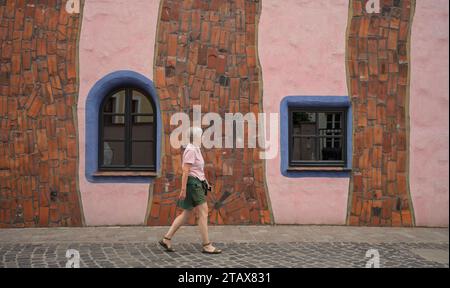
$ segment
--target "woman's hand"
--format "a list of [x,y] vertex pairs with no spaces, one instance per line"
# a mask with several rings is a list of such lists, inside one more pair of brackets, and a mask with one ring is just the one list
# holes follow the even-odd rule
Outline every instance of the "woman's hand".
[[180,200],[184,200],[186,197],[186,190],[185,189],[181,189],[181,191],[179,197]]
[[179,199],[184,200],[186,197],[186,190],[188,175],[192,166],[192,164],[188,164],[186,163],[184,164],[183,164],[182,168],[183,174],[182,172],[181,191],[179,197]]
[[212,187],[206,178],[205,180],[207,184],[207,189],[208,191],[212,191]]

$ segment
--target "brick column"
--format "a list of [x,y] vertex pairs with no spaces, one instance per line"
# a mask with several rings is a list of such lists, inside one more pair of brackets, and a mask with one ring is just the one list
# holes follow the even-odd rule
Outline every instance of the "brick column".
[[76,105],[78,92],[77,75],[77,44],[81,19],[80,14],[69,15],[65,9],[65,1],[50,0],[44,1],[4,0],[0,2],[0,45],[1,49],[0,70],[0,227],[81,226],[82,220],[77,185],[77,166],[78,156],[76,126]]
[[354,110],[354,120],[353,170],[350,191],[348,224],[353,225],[398,226],[414,226],[413,211],[409,191],[408,170],[409,160],[409,117],[408,110],[409,96],[410,32],[415,4],[415,0],[381,0],[381,14],[366,14],[366,0],[352,0],[350,4],[350,20],[347,38],[347,63],[349,88]]
[[[257,29],[261,6],[259,0],[237,0],[233,1],[211,0],[162,0],[157,36],[155,64],[155,83],[160,98],[164,132],[162,160],[162,174],[151,187],[153,196],[148,218],[147,225],[169,225],[176,215],[175,203],[180,191],[181,181],[181,151],[171,148],[168,135],[177,127],[169,125],[170,116],[179,111],[191,112],[193,105],[202,105],[202,112],[215,112],[223,115],[228,112],[240,112],[244,114],[251,111],[257,113],[262,111],[261,82],[261,71],[257,55]],[[271,219],[266,194],[264,163],[259,157],[259,149],[213,149],[203,151],[206,163],[206,173],[209,180],[215,187],[215,191],[208,195],[210,214],[209,220],[213,224],[259,224],[270,223]],[[189,223],[195,223],[192,218]]]

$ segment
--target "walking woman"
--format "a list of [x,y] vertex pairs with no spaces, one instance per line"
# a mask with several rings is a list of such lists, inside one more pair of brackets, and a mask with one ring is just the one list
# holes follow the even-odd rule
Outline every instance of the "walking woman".
[[182,171],[182,183],[179,198],[176,205],[184,211],[175,219],[167,233],[159,243],[167,252],[174,252],[171,243],[171,239],[177,231],[189,218],[194,209],[197,209],[198,215],[198,224],[203,244],[203,253],[212,254],[218,254],[223,251],[213,246],[209,239],[208,232],[208,208],[206,199],[206,195],[209,188],[209,185],[205,177],[204,170],[204,160],[200,148],[201,144],[202,129],[198,127],[194,127],[190,129],[190,142],[187,146],[183,154]]

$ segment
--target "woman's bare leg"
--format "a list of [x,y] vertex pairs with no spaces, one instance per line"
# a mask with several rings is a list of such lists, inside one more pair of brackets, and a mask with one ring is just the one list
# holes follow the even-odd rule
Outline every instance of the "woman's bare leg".
[[[188,219],[190,215],[191,211],[187,210],[183,210],[183,212],[178,216],[176,218],[173,222],[171,226],[165,236],[167,238],[171,239],[177,231]],[[171,241],[164,238],[163,241],[165,243],[170,247]]]
[[[202,204],[197,207],[199,216],[198,223],[198,224],[203,244],[210,243],[209,239],[208,230],[208,207],[206,202]],[[210,252],[214,251],[215,247],[210,244],[210,245],[204,247],[204,249]]]

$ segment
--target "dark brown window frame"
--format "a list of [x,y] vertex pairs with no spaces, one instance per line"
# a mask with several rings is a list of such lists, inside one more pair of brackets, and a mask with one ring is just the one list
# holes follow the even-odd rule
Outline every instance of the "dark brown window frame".
[[[288,132],[289,142],[288,153],[289,157],[288,168],[325,168],[329,167],[334,168],[343,168],[347,167],[347,133],[348,133],[346,124],[347,124],[347,108],[304,108],[292,107],[288,109],[288,125],[289,129]],[[294,139],[293,130],[293,114],[294,112],[319,113],[341,113],[341,123],[342,135],[340,136],[342,144],[342,160],[336,161],[317,161],[293,160],[292,154],[293,152],[293,137]],[[316,130],[316,135],[313,137],[319,138],[323,136],[318,135]],[[317,142],[315,146],[319,145]],[[309,136],[306,135],[302,137]],[[337,137],[329,136],[335,138]]]
[[[107,96],[101,102],[99,114],[99,134],[98,161],[99,165],[98,170],[101,172],[114,171],[121,172],[119,171],[128,172],[137,171],[142,172],[146,171],[151,172],[156,172],[156,157],[157,125],[156,108],[154,102],[148,93],[139,88],[131,86],[125,86],[123,87],[117,88],[109,92]],[[123,116],[125,121],[125,137],[121,140],[105,139],[109,142],[123,142],[125,147],[124,146],[125,154],[124,165],[109,165],[107,166],[103,165],[104,161],[104,144],[105,140],[104,136],[104,116],[109,116]],[[153,138],[150,140],[132,140],[132,129],[133,125],[139,125],[137,124],[132,124],[133,118],[136,116],[149,116],[153,117]],[[153,143],[153,150],[148,152],[153,153],[153,162],[149,165],[131,165],[132,157],[132,144],[136,142],[147,143]],[[125,90],[125,109],[124,114],[120,113],[104,113],[104,107],[110,97],[123,90]],[[132,113],[132,96],[133,91],[137,91],[146,97],[149,101],[152,107],[153,113]]]

